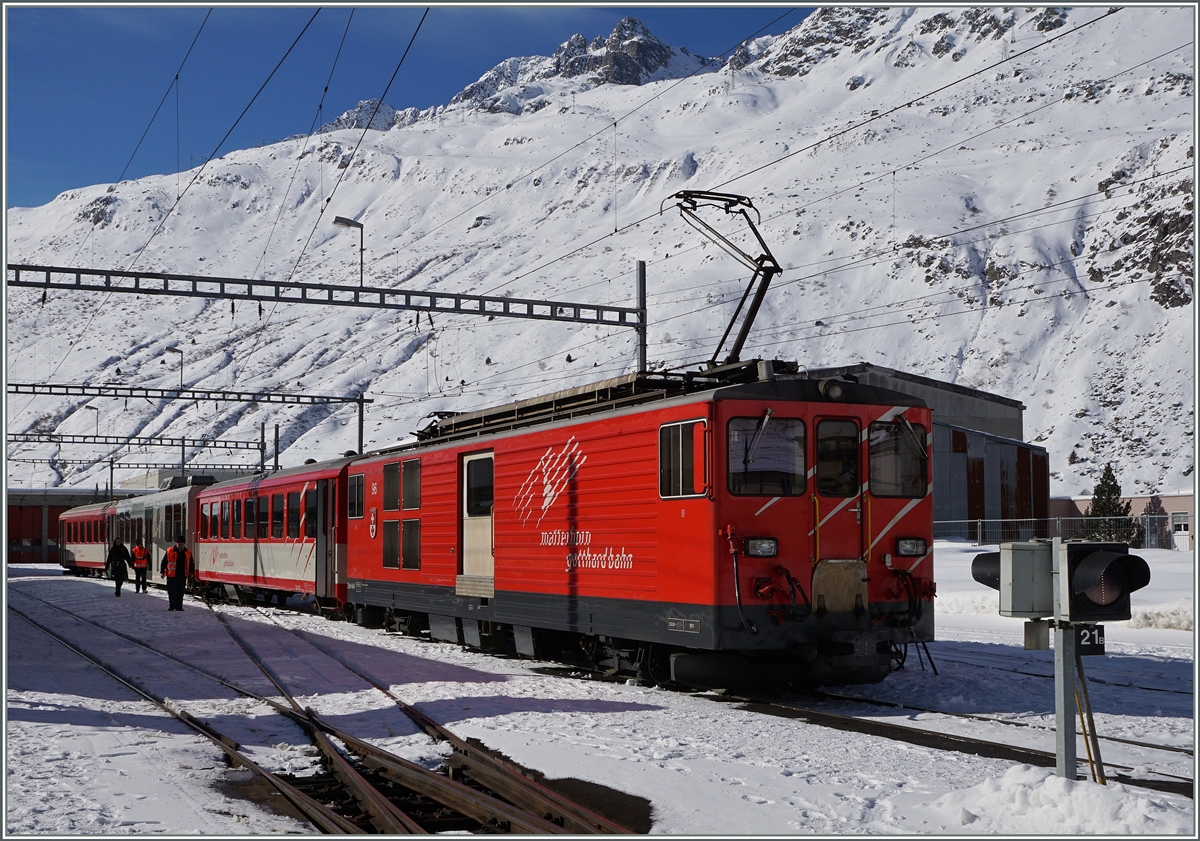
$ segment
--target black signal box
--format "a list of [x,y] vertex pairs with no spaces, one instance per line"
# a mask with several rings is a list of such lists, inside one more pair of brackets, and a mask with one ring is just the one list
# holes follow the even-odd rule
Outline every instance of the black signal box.
[[1128,553],[1129,545],[1121,543],[1082,542],[1071,541],[1060,544],[1059,570],[1060,602],[1060,619],[1075,623],[1093,623],[1101,621],[1122,621],[1131,619],[1130,594],[1146,586],[1150,580],[1150,571],[1145,559]]

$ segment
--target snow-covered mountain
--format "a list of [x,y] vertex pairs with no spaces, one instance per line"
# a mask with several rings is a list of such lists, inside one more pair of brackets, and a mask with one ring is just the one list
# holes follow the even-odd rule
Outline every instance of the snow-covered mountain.
[[[331,225],[334,213],[364,223],[367,285],[632,305],[635,260],[649,262],[650,357],[656,367],[694,366],[709,358],[749,274],[660,205],[680,188],[750,195],[762,214],[761,231],[785,271],[772,287],[743,355],[794,359],[811,368],[863,361],[985,389],[1026,403],[1025,437],[1048,447],[1054,495],[1088,491],[1110,460],[1126,493],[1172,492],[1192,485],[1194,349],[1194,9],[821,8],[788,33],[747,42],[722,64],[667,46],[630,18],[605,38],[568,38],[551,57],[512,58],[440,107],[419,111],[366,100],[314,135],[229,153],[205,166],[176,207],[176,175],[71,189],[43,207],[11,209],[7,221],[7,262],[358,284],[358,234]],[[403,439],[433,410],[466,410],[628,372],[637,364],[632,330],[321,307],[69,293],[9,289],[7,375],[10,382],[124,383],[171,388],[179,382],[179,346],[188,386],[348,394],[367,390],[367,448]],[[356,448],[355,410],[9,396],[8,430],[90,433],[98,421],[101,433],[258,439],[260,423],[280,424],[286,466]],[[109,454],[83,447],[8,445],[8,455],[97,455],[97,465],[59,473],[10,464],[10,484],[103,485]],[[750,249],[756,247],[736,220],[714,212],[707,219]],[[198,464],[233,460],[210,450],[194,455]],[[374,113],[360,150],[350,155]]]

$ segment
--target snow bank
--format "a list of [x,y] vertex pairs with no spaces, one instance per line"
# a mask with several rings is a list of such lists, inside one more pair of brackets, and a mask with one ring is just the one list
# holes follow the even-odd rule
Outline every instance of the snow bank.
[[1102,786],[1086,781],[1071,781],[1055,776],[1052,770],[1022,765],[1012,768],[1001,777],[989,779],[974,787],[945,795],[933,803],[935,807],[949,814],[973,833],[1001,832],[1005,834],[1042,836],[1064,834],[1183,834],[1192,832],[1193,812],[1174,799],[1145,794],[1117,783]]

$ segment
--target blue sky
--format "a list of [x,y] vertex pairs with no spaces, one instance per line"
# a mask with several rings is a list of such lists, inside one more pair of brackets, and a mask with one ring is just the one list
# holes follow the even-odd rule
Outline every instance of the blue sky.
[[[124,178],[186,170],[210,155],[318,7],[241,7],[216,5],[179,76],[178,95],[171,82],[210,7],[204,6],[144,7],[5,7],[6,207],[42,205],[70,188],[116,181],[124,169],[164,94],[168,95]],[[548,54],[577,31],[589,39],[608,34],[624,15],[638,16],[663,42],[706,56],[723,53],[794,7],[781,6],[688,7],[675,5],[643,8],[595,6],[433,7],[384,101],[398,108],[442,104],[505,57]],[[218,154],[309,131],[353,7],[325,6]],[[321,120],[327,123],[362,100],[381,96],[425,8],[364,6],[356,9],[323,106]],[[801,22],[805,13],[796,9],[766,31],[777,35]]]

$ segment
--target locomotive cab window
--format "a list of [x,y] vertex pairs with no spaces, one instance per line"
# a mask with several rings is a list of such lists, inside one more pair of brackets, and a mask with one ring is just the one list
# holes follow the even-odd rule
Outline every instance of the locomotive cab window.
[[702,420],[692,420],[687,422],[664,425],[659,429],[659,493],[662,498],[703,496],[706,491],[707,468],[705,446],[705,434],[706,422]]
[[352,518],[362,518],[364,514],[364,474],[357,474],[348,476],[347,505],[347,517]]
[[869,487],[873,495],[883,497],[901,497],[918,498],[926,495],[926,434],[923,427],[899,420],[894,422],[876,422],[869,425]]
[[727,442],[728,458],[727,481],[729,491],[734,494],[784,496],[801,495],[806,491],[805,453],[805,428],[802,420],[790,418],[776,418],[768,411],[760,418],[745,417],[730,419],[727,428]]
[[860,467],[859,434],[856,422],[849,420],[822,420],[817,425],[817,481],[820,494],[829,497],[852,497],[858,495],[860,484],[859,479]]

